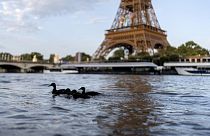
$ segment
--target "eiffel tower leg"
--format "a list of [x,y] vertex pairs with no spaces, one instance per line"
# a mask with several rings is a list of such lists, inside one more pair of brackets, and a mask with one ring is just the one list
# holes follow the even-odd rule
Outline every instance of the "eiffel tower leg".
[[103,56],[104,46],[100,45],[102,46],[99,46],[99,47],[96,51],[92,57],[92,61],[100,59],[100,58],[105,56]]

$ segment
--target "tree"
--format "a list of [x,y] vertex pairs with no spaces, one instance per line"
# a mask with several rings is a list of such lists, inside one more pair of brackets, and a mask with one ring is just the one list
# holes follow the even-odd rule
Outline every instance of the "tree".
[[102,62],[106,61],[106,58],[104,56],[100,56],[100,57],[96,59],[95,57],[94,61],[96,61]]
[[124,58],[124,56],[125,54],[123,49],[122,48],[117,50],[113,53],[113,57],[118,58]]
[[76,60],[74,59],[76,58],[70,55],[66,55],[68,56],[62,58],[62,61],[66,61],[67,62],[72,61]]
[[82,55],[81,61],[90,61],[91,60],[91,56],[90,55],[83,52],[81,55]]
[[29,54],[29,53],[22,54],[21,56],[21,60],[26,61],[32,61],[32,60],[35,55],[38,61],[43,61],[43,55],[40,53],[36,52],[32,52],[32,53]]
[[195,56],[199,55],[204,56],[209,55],[209,51],[207,49],[203,48],[198,44],[193,41],[189,41],[185,43],[178,47],[178,52],[180,56],[185,57]]
[[137,53],[135,56],[131,55],[133,56],[129,56],[129,61],[138,61],[147,62],[152,61],[152,58],[149,53],[145,52],[140,52],[142,53]]
[[112,54],[114,55],[110,57],[109,60],[112,61],[118,61],[122,59],[120,58],[124,58],[125,54],[123,49],[121,48],[117,50]]
[[153,56],[153,62],[157,64],[158,65],[163,65],[163,63],[168,62],[175,62],[179,61],[180,57],[184,57],[182,58],[188,57],[200,55],[201,56],[205,56],[209,55],[209,51],[207,49],[203,48],[198,44],[193,41],[189,41],[185,43],[178,47],[178,49],[174,47],[170,46],[168,46],[165,50],[161,50]]
[[40,53],[36,52],[32,52],[31,55],[32,59],[35,55],[37,59],[39,61],[43,61],[43,55]]
[[165,49],[159,50],[159,52],[154,55],[152,60],[153,60],[154,63],[158,65],[162,65],[161,66],[166,62],[175,62],[179,61],[179,54],[177,48],[172,46],[167,46],[167,48]]
[[32,57],[31,54],[26,53],[21,55],[21,60],[26,61],[32,61]]

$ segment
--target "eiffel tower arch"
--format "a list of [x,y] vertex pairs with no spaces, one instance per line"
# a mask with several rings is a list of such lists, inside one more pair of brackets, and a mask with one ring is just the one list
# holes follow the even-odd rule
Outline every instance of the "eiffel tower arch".
[[170,44],[167,40],[167,36],[166,31],[162,30],[157,19],[151,0],[121,0],[121,1],[117,14],[111,27],[111,29],[107,30],[106,34],[105,35],[105,39],[96,51],[93,56],[93,59],[98,59],[101,57],[105,57],[114,49],[118,47],[123,47],[129,50],[129,54],[134,54],[134,55],[141,52],[145,52],[154,53],[155,50],[166,48]]

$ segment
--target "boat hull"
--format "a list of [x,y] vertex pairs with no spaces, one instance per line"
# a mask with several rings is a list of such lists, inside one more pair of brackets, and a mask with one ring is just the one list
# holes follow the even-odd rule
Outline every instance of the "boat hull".
[[77,74],[79,72],[76,70],[68,70],[54,71],[48,70],[44,70],[44,73],[50,74],[48,73],[61,74]]
[[206,70],[200,70],[196,68],[175,68],[178,74],[180,75],[195,76],[210,76],[210,71]]

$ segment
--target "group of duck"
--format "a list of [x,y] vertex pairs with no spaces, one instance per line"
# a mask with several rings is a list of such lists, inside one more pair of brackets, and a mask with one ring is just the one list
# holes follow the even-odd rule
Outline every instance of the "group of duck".
[[61,89],[57,90],[56,85],[55,83],[50,83],[52,84],[48,85],[53,87],[52,94],[55,96],[63,95],[67,95],[69,97],[71,96],[75,99],[81,98],[86,99],[90,98],[92,96],[96,96],[101,94],[102,93],[94,92],[95,91],[88,92],[84,91],[86,90],[85,87],[81,87],[80,89],[77,89],[83,91],[80,93],[79,91],[75,90],[70,91],[72,90],[68,88],[66,89]]

